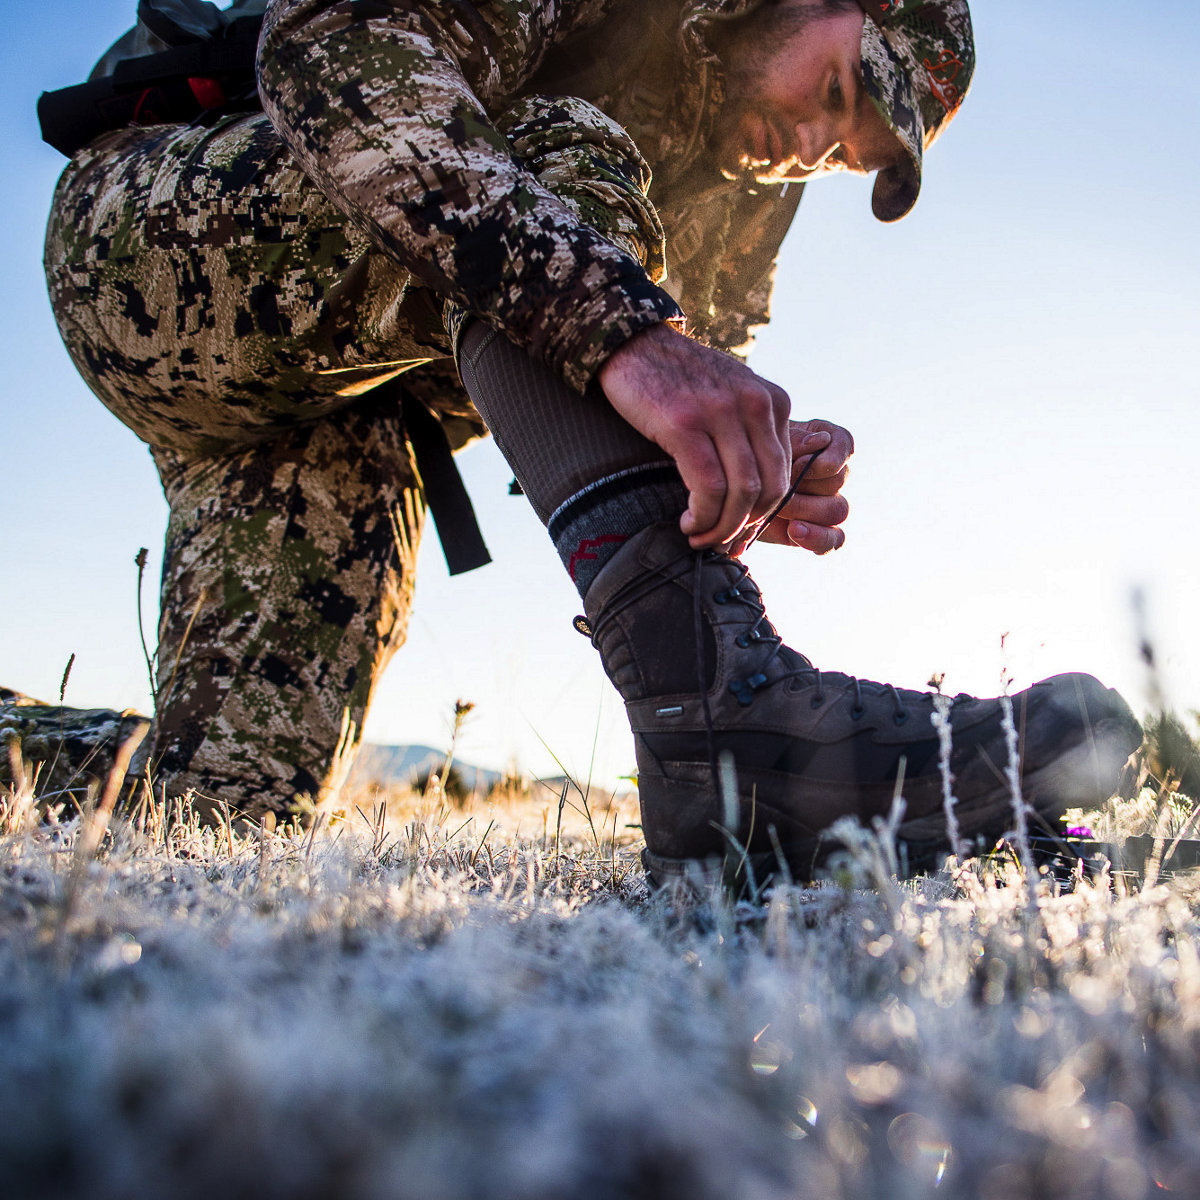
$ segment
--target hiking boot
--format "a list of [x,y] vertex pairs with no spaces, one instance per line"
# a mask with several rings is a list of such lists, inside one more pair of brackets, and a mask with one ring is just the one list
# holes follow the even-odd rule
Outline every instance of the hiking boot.
[[[584,628],[601,654],[605,670],[624,699],[635,740],[647,867],[653,883],[688,872],[690,863],[746,850],[761,869],[784,859],[793,877],[806,880],[834,844],[822,834],[847,815],[865,824],[889,814],[901,774],[905,813],[898,835],[921,862],[951,849],[945,816],[934,696],[819,669],[783,642],[767,619],[759,590],[742,564],[717,551],[692,551],[674,522],[662,522],[633,535],[600,572],[586,596]],[[1142,731],[1123,698],[1086,674],[1055,675],[1010,698],[1018,738],[1021,796],[1039,821],[1052,825],[1066,808],[1095,806],[1114,792],[1122,765],[1141,743]],[[952,751],[949,758],[959,832],[971,846],[998,839],[1015,825],[1003,700],[958,695],[951,700]],[[721,771],[731,755],[736,781],[736,827],[730,827],[722,798]]]

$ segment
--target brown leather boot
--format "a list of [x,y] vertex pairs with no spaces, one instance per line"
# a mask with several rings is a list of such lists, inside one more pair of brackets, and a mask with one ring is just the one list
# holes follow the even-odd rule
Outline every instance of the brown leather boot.
[[[785,645],[765,615],[761,594],[743,565],[718,551],[692,552],[673,521],[648,527],[628,541],[598,575],[585,600],[588,629],[609,676],[623,697],[635,738],[647,868],[654,882],[686,872],[688,862],[728,856],[733,840],[752,855],[760,873],[778,862],[777,845],[795,878],[807,879],[832,844],[821,836],[840,817],[887,817],[901,771],[906,812],[898,833],[918,861],[929,862],[948,845],[933,695],[819,670],[805,657]],[[1086,674],[1053,676],[1010,698],[1020,741],[1020,779],[1024,801],[1049,824],[1068,807],[1095,805],[1113,794],[1121,767],[1141,742],[1141,729],[1123,698]],[[1002,700],[953,697],[951,768],[960,834],[973,845],[998,838],[1014,826]],[[737,827],[728,829],[719,782],[723,756],[736,767]]]

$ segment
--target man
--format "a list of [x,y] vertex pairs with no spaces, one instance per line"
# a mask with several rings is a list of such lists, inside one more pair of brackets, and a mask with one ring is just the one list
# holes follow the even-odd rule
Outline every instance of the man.
[[[964,0],[269,0],[258,58],[263,114],[124,129],[98,138],[74,158],[57,191],[46,247],[50,295],[68,348],[91,387],[152,449],[171,508],[163,582],[154,768],[166,791],[223,799],[254,818],[330,792],[349,769],[375,679],[404,637],[425,490],[412,457],[416,426],[433,410],[457,445],[489,427],[584,597],[587,629],[627,706],[636,739],[647,862],[659,879],[736,842],[806,870],[833,819],[885,812],[901,773],[910,814],[901,832],[917,844],[945,845],[933,697],[818,670],[777,636],[738,554],[755,535],[822,553],[841,545],[848,433],[824,421],[791,422],[789,396],[735,357],[767,315],[775,256],[808,177],[836,170],[878,171],[872,208],[885,221],[904,216],[918,195],[924,151],[959,107],[975,57]],[[1045,816],[1105,797],[1140,734],[1124,702],[1085,675],[1050,680],[1015,698],[1028,797]],[[997,836],[1010,819],[1004,703],[957,697],[950,715],[963,835]]]

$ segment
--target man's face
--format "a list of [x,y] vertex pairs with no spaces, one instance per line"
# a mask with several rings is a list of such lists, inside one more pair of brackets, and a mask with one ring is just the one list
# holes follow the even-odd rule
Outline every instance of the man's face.
[[[780,8],[752,17],[722,53],[728,96],[717,122],[714,145],[720,167],[733,178],[749,174],[764,184],[806,179],[822,173],[844,170],[868,173],[899,162],[905,152],[862,89],[860,49],[864,17],[860,10],[829,13],[814,9],[814,0],[784,0]],[[790,13],[807,9],[814,15],[798,29],[788,21]]]

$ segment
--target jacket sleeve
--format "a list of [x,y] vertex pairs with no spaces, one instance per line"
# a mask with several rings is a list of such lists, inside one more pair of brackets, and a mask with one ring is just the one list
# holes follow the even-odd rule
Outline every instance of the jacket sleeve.
[[264,107],[277,131],[317,186],[384,250],[445,299],[483,317],[582,391],[606,357],[641,329],[681,315],[676,303],[649,276],[642,261],[587,222],[579,204],[562,199],[524,162],[496,124],[549,45],[603,13],[602,0],[271,0],[259,49],[259,81]]

